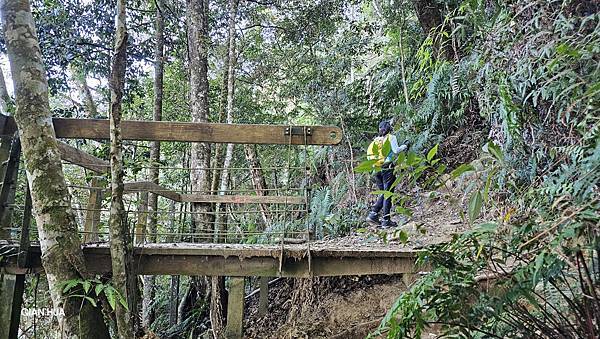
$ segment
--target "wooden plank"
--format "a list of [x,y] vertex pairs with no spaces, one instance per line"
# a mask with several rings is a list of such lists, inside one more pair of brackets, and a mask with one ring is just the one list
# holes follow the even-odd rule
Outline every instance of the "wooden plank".
[[155,194],[177,202],[181,202],[181,194],[164,187],[152,182],[148,181],[144,181],[142,182],[134,182],[124,183],[124,194],[143,192],[150,192]]
[[244,312],[245,278],[233,277],[229,281],[228,305],[227,310],[227,319],[225,333],[225,337],[229,339],[239,339],[243,338],[243,318]]
[[103,173],[109,171],[110,165],[108,161],[98,158],[76,148],[59,140],[58,144],[59,152],[60,150],[62,160],[85,168],[98,173]]
[[192,194],[181,194],[181,202],[210,203],[246,204],[282,204],[303,205],[305,201],[304,197],[300,196],[262,196],[240,195],[214,195]]
[[[152,121],[122,121],[121,126],[123,140],[130,140],[197,142],[250,144],[290,144],[290,136],[285,133],[290,126],[280,125],[238,124],[202,123]],[[57,138],[104,139],[109,139],[109,121],[104,119],[77,119],[53,118],[53,122]],[[291,133],[291,145],[336,145],[340,143],[342,138],[342,132],[340,128],[333,126],[293,126],[293,132],[304,127],[311,130],[305,141],[303,134]],[[8,117],[6,123],[3,134],[14,133],[16,126],[12,117]]]

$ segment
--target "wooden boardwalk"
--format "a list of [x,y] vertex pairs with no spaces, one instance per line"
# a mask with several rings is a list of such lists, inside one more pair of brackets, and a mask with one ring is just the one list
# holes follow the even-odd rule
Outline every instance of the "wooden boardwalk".
[[[256,276],[285,277],[303,278],[321,276],[332,276],[416,273],[415,261],[419,252],[391,246],[374,246],[370,245],[345,247],[325,243],[270,245],[180,243],[160,243],[134,247],[134,261],[133,268],[138,275],[190,275],[239,277]],[[27,264],[22,267],[17,266],[18,248],[14,245],[5,244],[3,252],[9,250],[13,255],[7,255],[0,265],[8,274],[25,274],[42,270],[40,246],[34,245],[30,246]],[[107,244],[90,244],[82,246],[87,267],[90,273],[101,274],[111,272],[110,250]]]

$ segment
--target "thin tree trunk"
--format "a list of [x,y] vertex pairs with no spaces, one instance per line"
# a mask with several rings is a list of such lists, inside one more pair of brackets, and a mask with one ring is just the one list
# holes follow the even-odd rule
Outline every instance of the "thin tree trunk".
[[406,78],[405,67],[404,47],[403,42],[403,33],[404,25],[401,26],[399,33],[399,50],[401,66],[401,72],[403,88],[403,92],[405,99],[405,104],[409,106],[409,97]]
[[[186,14],[190,85],[190,107],[192,122],[208,122],[209,108],[208,60],[209,32],[208,23],[209,17],[208,0],[186,0],[187,9]],[[203,168],[199,170],[193,170],[190,174],[191,190],[198,193],[206,193],[210,187],[210,145],[206,143],[193,143],[191,149],[190,168]],[[191,277],[189,290],[185,293],[179,309],[180,313],[179,321],[183,321],[186,314],[196,306],[197,299],[206,299],[207,293],[206,279],[199,277]],[[193,213],[192,218],[192,233],[199,232],[206,234],[213,230],[213,226],[210,222],[210,205],[196,203],[191,205]]]
[[[238,4],[238,0],[229,0],[229,26],[228,49],[228,61],[227,96],[226,121],[229,125],[233,123],[233,110],[235,86],[235,73],[236,55],[235,24]],[[229,169],[233,155],[233,144],[227,144],[227,145],[219,187],[219,194],[224,195],[228,187]],[[223,221],[218,213],[216,219],[217,231],[224,231]],[[221,205],[217,204],[216,210],[220,211]]]
[[[233,123],[233,110],[234,104],[235,82],[236,52],[236,31],[235,27],[239,0],[229,0],[228,34],[227,79],[227,94],[226,119],[229,124]],[[224,337],[226,310],[226,301],[225,278],[221,276],[216,276],[211,278],[211,298],[210,315],[213,337],[216,339]],[[221,174],[220,194],[224,194],[227,188],[229,169],[233,155],[233,144],[228,144]],[[226,231],[226,216],[223,221],[219,214],[216,214],[215,221],[219,232]],[[217,242],[225,241],[225,236],[217,235]],[[220,213],[221,205],[217,204],[215,210]]]
[[[162,121],[163,91],[164,57],[164,28],[163,13],[164,5],[163,0],[156,0],[155,29],[154,74],[154,102],[153,121]],[[155,295],[155,276],[144,276],[144,299],[143,303],[144,307],[142,323],[144,327],[148,327],[154,322],[155,314],[150,308]],[[155,193],[149,193],[149,202],[148,206],[149,212],[148,229],[149,237],[147,238],[149,242],[156,242],[157,223],[158,197]],[[151,143],[150,156],[151,167],[149,171],[150,181],[159,185],[159,171],[158,167],[160,163],[160,142],[155,141]]]
[[[219,107],[218,122],[221,123],[225,119],[225,115],[227,103],[227,94],[229,56],[229,49],[225,55],[225,61],[223,69],[223,79],[219,103]],[[216,194],[219,192],[216,192],[218,188],[221,170],[218,168],[222,167],[223,157],[223,149],[222,144],[217,144],[215,148],[214,161],[214,167],[212,179],[211,184],[211,193]]]
[[110,245],[112,261],[112,277],[114,285],[126,303],[127,307],[117,301],[115,310],[119,337],[124,338],[134,338],[135,323],[138,316],[136,296],[136,276],[132,274],[132,242],[127,223],[123,199],[123,193],[124,189],[123,182],[124,173],[123,168],[122,139],[120,126],[121,120],[121,103],[122,99],[126,66],[126,48],[128,36],[126,28],[126,9],[125,0],[117,0],[116,17],[116,31],[114,51],[109,85],[111,98],[109,115],[110,123],[110,140],[111,144],[110,151],[111,175],[111,200],[109,224],[110,234]]
[[78,298],[68,298],[61,287],[63,282],[88,278],[82,253],[75,218],[63,173],[59,150],[52,123],[48,95],[48,85],[31,10],[27,0],[4,0],[0,4],[4,35],[15,90],[16,104],[15,119],[19,129],[22,150],[31,194],[33,211],[39,235],[43,264],[47,278],[54,307],[63,309],[66,316],[59,319],[61,331],[60,336],[66,338],[109,338],[108,328],[104,322],[100,309]]
[[84,106],[89,119],[93,119],[98,117],[98,111],[97,106],[94,100],[89,87],[87,83],[86,74],[82,70],[78,70],[73,68],[70,70],[74,73],[73,78],[75,81],[79,90],[81,99],[83,100]]
[[[192,122],[208,122],[209,110],[208,92],[209,88],[207,75],[208,71],[208,60],[207,62],[209,40],[208,19],[208,0],[187,0],[187,9],[188,47],[190,78],[190,103]],[[191,178],[192,190],[199,193],[205,193],[209,191],[210,177],[208,168],[210,164],[210,145],[206,143],[193,143],[191,153],[191,168],[204,168],[200,170],[193,170],[190,174]],[[199,231],[206,233],[213,229],[208,215],[209,209],[208,204],[192,204],[194,212],[200,212],[193,215],[194,232]]]
[[[257,150],[255,145],[244,145],[244,149],[247,162],[250,168],[253,186],[258,196],[263,196],[267,195],[267,185],[261,165]],[[266,228],[270,224],[269,216],[269,212],[268,205],[264,204],[260,204],[259,207]]]

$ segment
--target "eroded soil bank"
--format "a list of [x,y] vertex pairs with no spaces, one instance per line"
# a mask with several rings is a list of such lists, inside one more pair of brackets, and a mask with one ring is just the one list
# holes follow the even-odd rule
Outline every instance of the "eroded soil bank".
[[342,277],[328,278],[298,279],[282,279],[270,285],[269,302],[269,313],[262,318],[258,313],[258,294],[254,294],[246,300],[245,329],[245,337],[253,338],[363,338],[378,326],[381,319],[395,300],[406,287],[402,276],[389,276]]

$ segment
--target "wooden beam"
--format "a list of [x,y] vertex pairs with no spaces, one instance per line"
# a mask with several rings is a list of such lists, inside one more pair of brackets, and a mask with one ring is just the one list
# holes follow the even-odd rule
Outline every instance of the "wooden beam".
[[245,294],[245,278],[241,277],[232,277],[229,281],[228,306],[227,307],[227,319],[225,333],[225,337],[228,339],[239,339],[243,338],[243,321]]
[[109,171],[110,165],[108,161],[95,157],[66,143],[59,141],[58,144],[59,151],[60,151],[62,160],[82,167],[88,169],[97,173],[103,173]]
[[[247,144],[286,144],[301,145],[305,144],[312,145],[338,145],[342,138],[342,132],[340,128],[333,126],[297,126],[277,125],[203,123],[152,121],[122,121],[121,125],[123,140],[130,140],[224,143]],[[57,138],[98,139],[109,139],[109,121],[102,119],[78,119],[52,118]],[[13,117],[7,117],[3,134],[15,133],[16,128]],[[305,127],[307,132],[307,136],[305,141],[304,134]]]
[[301,205],[305,204],[305,199],[301,196],[263,196],[241,195],[214,195],[192,194],[181,194],[181,202],[210,203],[244,204],[284,204]]
[[[307,278],[315,276],[334,276],[417,273],[428,268],[414,266],[419,251],[369,249],[364,247],[359,250],[348,249],[344,250],[311,251],[310,259],[305,255],[306,245],[289,245],[284,252],[281,270],[279,265],[280,247],[275,245],[193,244],[178,243],[176,244],[156,244],[134,247],[134,262],[132,266],[138,275],[190,275],[213,276],[257,276],[301,278]],[[107,245],[83,246],[84,257],[88,271],[93,274],[110,273],[112,269],[110,251]],[[40,246],[32,246],[30,252],[30,264],[28,268],[19,268],[13,260],[14,256],[8,256],[6,261],[2,263],[5,272],[13,274],[21,274],[37,272],[41,270]]]
[[136,193],[141,192],[150,192],[155,194],[177,202],[182,202],[181,194],[152,182],[148,181],[144,181],[142,182],[134,182],[124,183],[124,194]]

